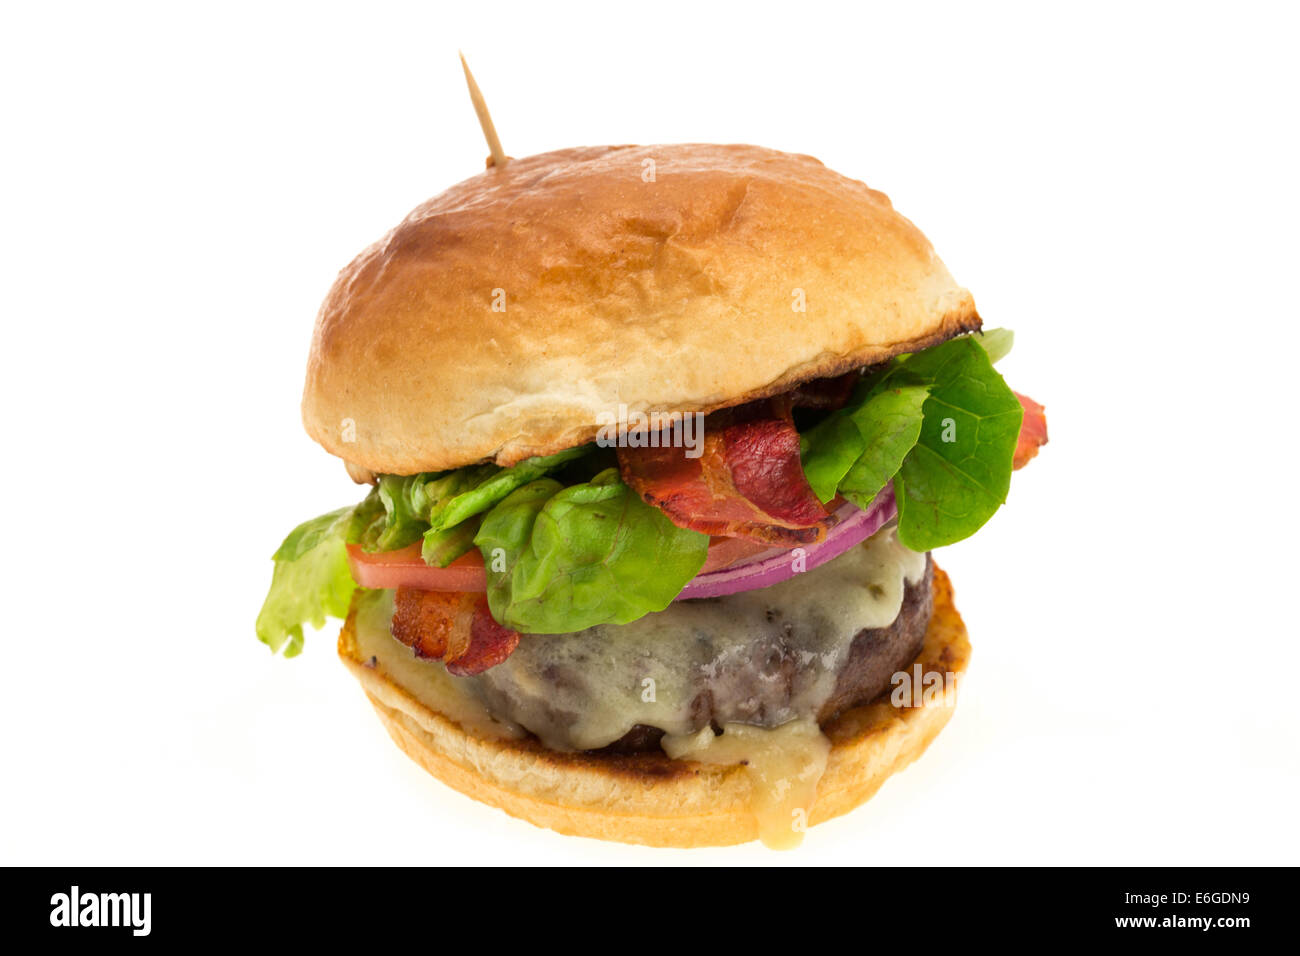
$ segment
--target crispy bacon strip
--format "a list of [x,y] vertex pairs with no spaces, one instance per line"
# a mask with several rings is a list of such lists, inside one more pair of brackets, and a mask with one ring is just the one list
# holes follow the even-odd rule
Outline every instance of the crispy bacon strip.
[[456,676],[467,676],[480,673],[504,661],[517,648],[521,634],[500,624],[491,616],[485,595],[480,595],[470,625],[470,644],[463,656],[447,663],[447,671]]
[[757,419],[727,427],[723,433],[726,461],[730,464],[731,477],[736,491],[762,512],[794,527],[812,527],[827,517],[827,512],[810,488],[801,465],[799,436],[790,422],[779,419]]
[[1044,407],[1021,393],[1014,393],[1024,409],[1024,414],[1013,463],[1013,469],[1019,469],[1036,456],[1040,447],[1048,442],[1047,426]]
[[706,418],[703,451],[699,458],[688,458],[684,448],[618,448],[622,478],[647,502],[661,509],[675,524],[711,535],[740,537],[772,545],[793,546],[815,542],[824,537],[831,516],[814,495],[803,474],[799,456],[799,438],[790,419],[789,398],[715,413]]
[[426,591],[408,587],[399,587],[396,592],[394,613],[391,625],[392,636],[413,649],[417,657],[444,661],[449,672],[457,676],[477,674],[505,660],[519,643],[520,634],[498,624],[491,616],[485,595],[480,593]]

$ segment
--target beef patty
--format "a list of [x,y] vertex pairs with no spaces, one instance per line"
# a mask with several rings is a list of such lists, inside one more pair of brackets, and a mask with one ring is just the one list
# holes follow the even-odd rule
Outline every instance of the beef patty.
[[[869,702],[890,689],[892,675],[905,669],[920,654],[933,608],[932,586],[934,561],[927,556],[924,578],[915,584],[906,584],[903,601],[898,617],[889,627],[862,629],[853,638],[848,657],[838,675],[833,692],[818,713],[818,723],[825,723],[844,711]],[[664,730],[639,723],[617,741],[598,751],[623,754],[659,750]],[[783,646],[779,635],[757,639],[764,644],[773,639],[772,658],[779,679],[788,687],[792,685],[797,654],[790,648]],[[698,708],[701,727],[707,721],[717,732],[722,729],[716,719],[713,694],[706,688],[693,703],[693,709]]]
[[[550,747],[624,754],[658,750],[667,726],[677,733],[733,721],[771,727],[813,712],[822,723],[891,689],[891,676],[909,665],[920,651],[931,616],[933,564],[918,554],[910,583],[897,570],[872,577],[871,563],[899,547],[879,540],[875,548],[828,564],[809,576],[823,575],[819,591],[807,586],[808,579],[745,595],[686,602],[662,622],[670,631],[642,633],[618,645],[607,631],[552,638],[530,637],[509,660],[473,678],[478,695],[492,712],[532,730]],[[863,600],[901,608],[889,625],[855,629],[870,613]],[[632,719],[607,737],[603,731],[624,715]],[[642,688],[657,687],[658,701],[646,705]],[[869,589],[853,598],[845,589]],[[837,562],[859,562],[835,569]]]

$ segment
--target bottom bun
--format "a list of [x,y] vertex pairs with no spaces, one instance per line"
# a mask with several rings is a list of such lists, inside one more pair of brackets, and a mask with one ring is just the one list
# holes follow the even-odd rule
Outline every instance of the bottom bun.
[[[475,734],[418,700],[358,657],[354,615],[350,615],[339,638],[339,655],[360,682],[395,743],[415,762],[453,789],[531,823],[566,834],[661,847],[700,847],[738,844],[759,838],[759,824],[751,808],[751,783],[743,768],[674,760],[661,753],[622,755],[552,751],[530,737],[508,738]],[[814,825],[847,812],[870,798],[889,776],[903,769],[924,751],[950,718],[956,697],[937,693],[918,706],[898,707],[886,696],[843,713],[821,727],[833,746],[807,822]],[[923,648],[908,673],[938,676],[951,691],[965,671],[971,651],[965,627],[954,605],[949,577],[936,566],[933,584],[934,607]],[[924,677],[914,692],[935,681]]]

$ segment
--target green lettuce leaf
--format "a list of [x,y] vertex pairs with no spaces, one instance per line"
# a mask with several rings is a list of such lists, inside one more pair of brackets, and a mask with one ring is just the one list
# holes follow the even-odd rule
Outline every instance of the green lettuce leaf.
[[822,503],[828,503],[837,493],[840,482],[864,450],[864,438],[848,413],[841,410],[832,413],[801,436],[801,460],[804,473],[813,491]]
[[374,551],[390,551],[400,549],[420,539],[427,525],[424,515],[429,507],[425,488],[430,476],[422,475],[407,477],[384,475],[378,478],[377,493],[385,508],[386,522],[374,544]]
[[1012,335],[1008,330],[992,330],[979,337],[965,336],[924,351],[901,356],[862,380],[849,403],[822,420],[801,437],[802,462],[812,489],[824,503],[841,493],[862,508],[893,478],[897,503],[900,540],[912,550],[925,551],[964,539],[980,528],[1006,499],[1022,414],[1022,406],[991,363],[1011,349]]
[[446,567],[453,561],[470,550],[481,523],[480,516],[475,516],[448,528],[427,530],[424,534],[422,549],[422,558],[428,566]]
[[483,555],[488,573],[488,602],[495,620],[522,633],[568,633],[600,624],[624,624],[667,606],[704,564],[709,536],[673,525],[661,511],[647,504],[619,479],[617,469],[609,468],[585,483],[564,487],[550,478],[537,479],[516,489],[486,514],[475,540]]
[[923,384],[890,386],[886,384],[878,388],[857,413],[850,416],[861,435],[864,449],[838,484],[838,491],[859,507],[864,509],[899,470],[920,436],[924,418],[923,407],[929,395],[929,387]]
[[841,413],[833,413],[809,432],[803,447],[802,461],[805,474],[815,494],[824,504],[840,493],[863,508],[898,471],[904,459],[919,437],[923,417],[922,408],[929,389],[925,384],[895,384],[888,379],[866,389],[865,397],[853,400]]
[[924,551],[962,540],[981,528],[1006,500],[1023,412],[1020,402],[991,364],[989,353],[967,336],[910,356],[898,366],[910,377],[930,384],[919,440],[907,456],[895,480],[900,542],[913,550]]
[[357,505],[340,509],[307,521],[293,530],[273,555],[274,567],[272,584],[256,622],[256,635],[275,652],[283,651],[286,657],[296,656],[303,646],[303,624],[319,629],[328,617],[344,618],[355,587],[347,562],[346,545],[357,541],[382,516],[383,506],[377,494],[373,493]]
[[490,471],[477,477],[473,483],[437,504],[431,511],[428,518],[431,531],[436,531],[454,526],[472,516],[489,510],[518,488],[547,474],[564,464],[588,454],[591,446],[581,446],[548,456],[529,458],[509,468],[488,467]]
[[[446,558],[450,552],[443,544],[465,539],[465,531],[443,537],[437,534],[489,509],[518,487],[588,453],[588,447],[580,447],[549,456],[529,458],[508,469],[489,464],[470,466],[446,472],[417,474],[410,476],[383,475],[378,480],[378,494],[386,512],[386,523],[369,550],[386,551],[397,550],[425,537],[426,561],[432,556],[448,562],[458,555]],[[469,529],[468,538],[472,540],[474,529]]]
[[990,361],[995,364],[1008,354],[1012,349],[1014,342],[1014,334],[1012,330],[1003,328],[995,328],[973,333],[971,338],[981,345],[988,354]]

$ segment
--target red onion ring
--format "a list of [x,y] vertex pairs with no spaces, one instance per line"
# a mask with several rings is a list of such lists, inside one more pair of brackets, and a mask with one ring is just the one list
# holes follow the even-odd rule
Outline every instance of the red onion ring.
[[[892,484],[880,492],[864,510],[848,502],[833,513],[837,519],[821,542],[803,548],[804,556],[802,571],[806,572],[842,554],[869,537],[897,515]],[[796,575],[792,549],[780,549],[756,555],[748,561],[706,574],[698,575],[684,587],[676,600],[715,597],[771,586]]]

